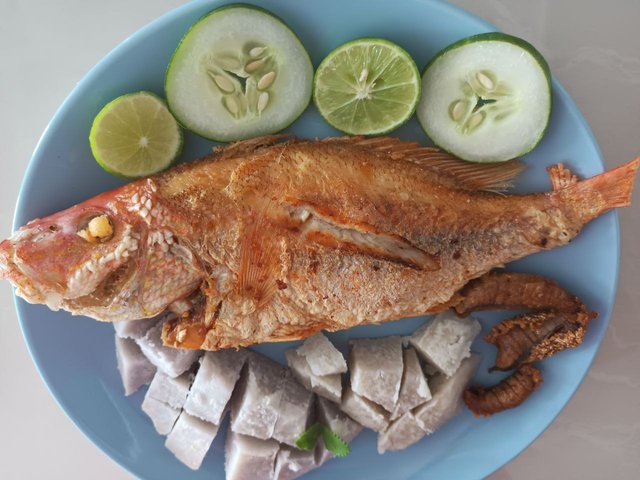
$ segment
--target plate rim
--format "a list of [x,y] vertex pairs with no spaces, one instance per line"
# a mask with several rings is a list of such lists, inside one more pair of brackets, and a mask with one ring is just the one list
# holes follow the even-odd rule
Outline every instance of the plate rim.
[[[25,208],[27,187],[35,181],[35,173],[42,161],[41,150],[45,149],[49,131],[70,108],[75,96],[97,77],[109,62],[132,44],[177,17],[192,11],[197,11],[207,4],[213,9],[229,4],[242,3],[260,6],[260,0],[239,1],[219,0],[196,0],[177,7],[152,20],[133,32],[98,60],[71,89],[48,122],[34,148],[21,182],[12,222],[12,228],[14,232],[25,223],[21,218],[21,213]],[[605,312],[599,312],[599,320],[603,325],[595,340],[592,354],[583,373],[563,405],[547,424],[518,451],[512,455],[502,464],[478,472],[480,478],[488,477],[511,462],[532,445],[555,421],[571,401],[583,383],[601,347],[605,335],[609,327],[618,289],[620,261],[620,226],[618,209],[608,213],[613,216],[613,228],[614,241],[611,247],[615,258],[612,300]],[[43,366],[43,360],[32,347],[31,334],[26,325],[24,307],[28,304],[14,294],[13,301],[23,338],[32,361],[48,392],[65,415],[82,434],[89,441],[106,455],[110,460],[132,476],[138,477],[116,454],[108,443],[102,440],[85,422],[73,415],[73,410],[61,403],[60,396],[57,392]],[[606,166],[600,146],[591,128],[581,110],[565,88],[552,73],[552,91],[563,99],[568,105],[567,111],[585,132],[594,150],[595,158],[603,172]],[[431,5],[471,18],[488,31],[501,31],[497,27],[476,14],[445,0],[416,0],[427,8]],[[427,478],[428,471],[424,469],[409,477],[416,480]]]

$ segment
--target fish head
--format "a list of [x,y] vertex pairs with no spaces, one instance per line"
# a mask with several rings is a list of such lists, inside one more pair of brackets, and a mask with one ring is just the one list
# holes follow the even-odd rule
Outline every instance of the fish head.
[[0,243],[0,271],[16,288],[16,293],[31,303],[44,303],[53,309],[61,308],[65,300],[75,300],[94,293],[100,284],[118,271],[122,276],[138,247],[139,234],[135,225],[129,224],[114,209],[113,202],[102,202],[97,199],[70,208],[44,218],[32,221],[21,228],[10,238]]
[[42,303],[54,310],[63,309],[74,313],[108,321],[143,318],[158,314],[179,295],[185,295],[195,288],[197,275],[194,269],[185,262],[185,252],[179,252],[182,256],[177,261],[167,246],[168,234],[152,222],[146,209],[143,216],[130,199],[140,197],[132,193],[133,187],[124,188],[109,192],[47,217],[29,222],[8,239],[0,243],[0,275],[9,280],[16,288],[16,294],[30,303]]

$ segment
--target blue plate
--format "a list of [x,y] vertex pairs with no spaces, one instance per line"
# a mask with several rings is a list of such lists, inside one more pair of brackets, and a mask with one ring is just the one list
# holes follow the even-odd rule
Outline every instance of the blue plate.
[[[570,246],[538,254],[510,265],[511,269],[545,274],[561,282],[599,313],[582,347],[562,353],[542,363],[544,384],[523,406],[487,419],[475,419],[467,410],[435,434],[402,452],[377,455],[374,435],[368,431],[354,441],[352,454],[347,459],[333,460],[307,478],[420,479],[479,479],[498,469],[529,445],[552,421],[568,401],[587,372],[605,332],[614,299],[618,269],[619,243],[617,215],[610,213],[589,224]],[[224,479],[223,456],[224,435],[219,435],[200,470],[194,473],[175,460],[140,409],[143,391],[125,399],[116,367],[112,326],[17,301],[16,305],[26,342],[43,378],[64,411],[95,444],[134,475],[146,479]],[[121,183],[101,170],[93,160],[87,139],[92,120],[104,104],[120,94],[145,89],[163,95],[164,72],[172,52],[189,26],[204,14],[224,2],[198,0],[165,15],[126,40],[86,75],[61,106],[38,144],[21,189],[14,224],[16,228],[33,218],[48,215]],[[300,36],[316,66],[327,53],[344,41],[363,36],[383,36],[405,47],[421,68],[441,48],[465,36],[495,29],[487,23],[451,5],[435,0],[365,0],[309,2],[270,0],[260,4],[283,18]],[[601,155],[589,127],[564,89],[553,81],[554,108],[548,133],[536,150],[525,157],[530,167],[517,184],[517,192],[547,191],[550,187],[544,167],[562,160],[582,176],[591,176],[604,170]],[[343,347],[349,337],[405,334],[415,329],[423,320],[410,319],[379,326],[362,327],[331,335]],[[336,134],[311,106],[289,131],[300,136],[319,137]],[[212,143],[187,133],[182,158],[188,160],[209,152]],[[501,377],[485,373],[496,351],[479,339],[473,347],[485,356],[478,380],[494,384]],[[397,132],[398,137],[428,142],[414,119]],[[279,361],[290,344],[262,345],[256,348]],[[485,332],[496,322],[500,315],[486,314]]]

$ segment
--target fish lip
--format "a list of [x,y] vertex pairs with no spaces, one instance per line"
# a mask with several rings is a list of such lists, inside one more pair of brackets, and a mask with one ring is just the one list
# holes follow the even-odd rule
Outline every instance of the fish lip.
[[0,242],[0,277],[9,281],[15,289],[16,294],[30,303],[45,303],[46,294],[38,288],[28,274],[22,270],[18,264],[14,261],[15,250],[11,238]]
[[10,253],[13,250],[11,242],[9,239],[0,242],[0,278],[8,278],[8,274],[10,269],[10,260],[11,256]]
[[[67,272],[63,283],[42,281],[37,271],[27,262],[20,258],[17,247],[23,242],[30,242],[42,235],[51,234],[32,221],[9,238],[0,243],[0,277],[9,281],[15,287],[15,294],[30,303],[42,303],[54,310],[67,307],[67,302],[91,294],[97,287],[109,274],[137,256],[139,245],[139,238],[138,234],[132,239],[132,228],[129,224],[124,227],[124,235],[115,243],[100,252],[101,258],[112,256],[111,260],[103,263],[90,257]],[[82,277],[81,272],[89,263],[93,268]],[[121,256],[123,250],[127,250],[126,255]],[[116,253],[120,249],[120,255]]]

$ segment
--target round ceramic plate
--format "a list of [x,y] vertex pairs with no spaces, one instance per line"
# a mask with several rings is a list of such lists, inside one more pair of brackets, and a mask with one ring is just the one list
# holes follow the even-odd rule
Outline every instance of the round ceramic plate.
[[[617,215],[610,213],[589,224],[570,246],[539,254],[509,265],[510,269],[544,274],[562,283],[601,315],[590,327],[585,343],[579,348],[562,353],[541,363],[545,382],[522,407],[485,419],[476,419],[466,410],[432,436],[401,452],[377,455],[373,432],[362,433],[352,444],[352,453],[345,459],[335,459],[308,475],[309,479],[333,478],[368,479],[481,479],[506,463],[533,441],[553,420],[573,394],[586,373],[605,332],[615,294],[619,251]],[[95,444],[134,475],[144,479],[224,479],[223,433],[216,439],[200,470],[193,473],[177,461],[163,446],[164,437],[158,436],[140,408],[144,390],[125,398],[116,367],[112,326],[17,301],[17,310],[31,354],[51,392],[72,420]],[[15,226],[67,207],[118,185],[122,182],[102,171],[92,159],[88,139],[92,119],[105,103],[119,95],[144,89],[163,95],[164,72],[172,52],[190,24],[222,2],[200,1],[188,4],[160,18],[126,40],[89,72],[60,107],[37,147],[22,186],[15,219]],[[260,4],[285,20],[299,35],[317,66],[322,57],[346,40],[368,36],[383,36],[406,48],[421,68],[439,49],[467,35],[494,30],[491,25],[459,9],[436,0],[349,0],[325,0],[321,2],[266,0]],[[518,192],[544,191],[550,188],[544,167],[562,160],[580,175],[591,176],[602,171],[603,165],[596,141],[572,100],[556,81],[553,85],[554,107],[549,130],[539,147],[524,159],[530,167],[515,186]],[[331,335],[344,349],[348,338],[408,333],[414,330],[424,319],[408,319],[377,326],[361,327]],[[320,137],[336,134],[311,106],[288,131],[299,136]],[[486,373],[495,358],[495,350],[480,339],[473,346],[484,358],[477,380],[496,384],[501,375]],[[189,160],[209,152],[213,144],[188,133],[181,160]],[[429,143],[414,119],[395,133],[402,138]],[[279,362],[291,344],[273,344],[256,347]],[[483,314],[485,332],[496,322],[498,314]]]

